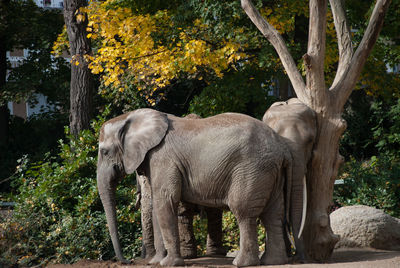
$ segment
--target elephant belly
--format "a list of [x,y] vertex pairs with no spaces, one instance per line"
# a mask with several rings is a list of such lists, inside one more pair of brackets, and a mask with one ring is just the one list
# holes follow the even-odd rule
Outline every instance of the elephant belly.
[[[205,185],[200,185],[197,183],[190,187],[185,183],[182,189],[182,200],[188,202],[196,204],[203,206],[211,207],[226,208],[227,206],[226,198],[223,189],[211,189]],[[209,186],[211,184],[206,185]]]

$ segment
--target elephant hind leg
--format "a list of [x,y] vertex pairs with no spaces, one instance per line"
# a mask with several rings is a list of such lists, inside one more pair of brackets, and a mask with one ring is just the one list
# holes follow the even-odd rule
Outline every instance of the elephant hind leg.
[[261,265],[269,265],[286,264],[289,260],[287,255],[285,239],[286,234],[284,228],[284,198],[282,192],[275,200],[274,202],[269,202],[269,205],[266,209],[261,215],[261,219],[265,227],[267,234],[266,245],[266,249],[261,259]]
[[237,217],[240,233],[240,249],[237,255],[233,261],[233,265],[240,267],[247,266],[252,266],[259,265],[260,261],[258,255],[257,231],[257,227],[256,218],[245,218]]
[[211,256],[226,255],[227,251],[222,244],[222,210],[217,208],[205,208],[206,213],[208,222],[207,227],[207,238],[206,251],[206,255]]
[[180,201],[178,209],[178,222],[180,242],[180,249],[182,257],[186,259],[189,258],[193,258],[197,257],[197,253],[196,240],[194,235],[193,226],[193,219],[195,212],[194,213],[195,208],[193,204],[185,203]]

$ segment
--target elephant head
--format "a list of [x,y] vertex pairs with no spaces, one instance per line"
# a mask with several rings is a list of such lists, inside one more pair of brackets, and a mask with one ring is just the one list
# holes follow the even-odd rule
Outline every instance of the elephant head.
[[119,116],[104,123],[100,131],[97,172],[97,182],[99,194],[106,214],[107,222],[113,245],[116,255],[119,260],[124,261],[118,235],[116,216],[116,208],[115,193],[118,181],[125,175],[133,173],[141,164],[149,150],[157,146],[162,140],[167,132],[168,126],[167,115],[150,109],[141,109]]
[[293,98],[285,102],[276,102],[264,113],[263,121],[285,139],[292,153],[294,159],[293,191],[291,209],[291,216],[293,224],[293,231],[296,242],[297,254],[300,260],[304,260],[304,248],[302,240],[299,237],[302,227],[302,220],[305,221],[306,197],[305,180],[307,169],[307,165],[311,158],[313,146],[316,136],[317,128],[316,113],[310,108],[301,102],[297,98]]

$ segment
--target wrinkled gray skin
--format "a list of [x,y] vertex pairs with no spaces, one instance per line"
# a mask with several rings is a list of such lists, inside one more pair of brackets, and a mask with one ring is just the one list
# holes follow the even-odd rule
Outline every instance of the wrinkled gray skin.
[[137,184],[137,200],[135,206],[137,210],[140,206],[141,212],[142,238],[142,253],[141,257],[146,259],[151,258],[156,254],[155,246],[154,241],[154,237],[152,217],[153,210],[152,207],[151,188],[150,183],[147,177],[143,175],[136,174]]
[[[209,208],[197,206],[193,204],[182,202],[180,202],[178,208],[178,226],[180,241],[180,246],[181,256],[184,258],[193,258],[197,257],[197,246],[193,229],[193,218],[200,210],[205,212],[207,216],[207,231],[206,256],[226,255],[226,251],[222,245],[222,210],[217,208]],[[141,208],[141,212],[143,244],[142,253],[141,257],[145,259],[151,258],[155,255],[154,236],[152,224],[151,197],[151,189],[148,180],[145,176],[137,174],[138,188],[136,208]],[[195,114],[190,114],[184,117],[190,119],[200,119],[201,117]]]
[[[178,209],[178,226],[180,241],[180,246],[181,256],[184,258],[193,258],[197,257],[197,246],[193,229],[193,216],[203,210],[207,216],[207,232],[206,255],[211,256],[225,255],[226,251],[222,244],[222,210],[217,208],[212,208],[202,207],[192,204],[183,202],[179,202]],[[144,259],[152,258],[155,254],[154,235],[152,223],[152,215],[151,190],[148,179],[145,176],[137,174],[138,187],[136,209],[141,208],[142,234],[142,240],[143,244],[141,257]],[[162,234],[155,234],[160,236]]]
[[264,113],[263,121],[280,135],[285,138],[294,158],[293,175],[293,189],[292,202],[290,208],[290,213],[292,218],[293,232],[295,240],[296,250],[296,261],[305,262],[305,253],[303,240],[298,238],[302,216],[303,206],[303,180],[306,174],[308,162],[310,161],[317,130],[316,113],[310,108],[301,102],[297,98],[293,98],[285,102],[276,102]]
[[164,266],[185,265],[180,253],[178,229],[177,208],[180,201],[198,204],[203,206],[229,208],[237,219],[240,232],[240,250],[232,264],[239,266],[259,265],[260,261],[258,257],[257,230],[256,218],[260,217],[268,232],[266,250],[261,260],[262,264],[280,264],[288,262],[284,238],[284,222],[289,210],[292,179],[292,156],[283,139],[262,122],[244,115],[231,113],[223,114],[203,119],[186,119],[148,109],[139,109],[107,121],[103,126],[100,133],[97,175],[98,190],[106,213],[107,222],[116,255],[119,260],[124,261],[118,236],[116,219],[115,192],[118,181],[125,175],[137,171],[149,178],[153,204],[153,224],[155,233],[160,231],[167,253],[158,247],[160,238],[155,235],[156,254],[150,263],[159,263]]

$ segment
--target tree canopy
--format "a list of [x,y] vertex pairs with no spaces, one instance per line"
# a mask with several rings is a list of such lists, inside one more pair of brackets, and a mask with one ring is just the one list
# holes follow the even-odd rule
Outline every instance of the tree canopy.
[[[88,13],[88,36],[92,39],[95,49],[93,55],[86,55],[93,73],[100,74],[102,85],[100,94],[112,94],[115,98],[127,89],[139,91],[151,105],[155,105],[163,96],[168,85],[180,79],[189,79],[204,80],[207,84],[222,78],[225,72],[242,70],[245,65],[253,65],[269,74],[273,77],[285,72],[272,46],[262,38],[241,9],[239,1],[172,1],[167,4],[160,1],[150,5],[148,1],[121,1],[110,0],[102,2],[91,1],[89,7],[81,11]],[[388,15],[391,24],[385,24],[382,35],[367,64],[357,88],[363,88],[370,94],[388,96],[399,93],[398,74],[386,72],[386,66],[394,66],[399,56],[398,40],[394,33],[398,32],[399,25],[394,18],[398,17],[397,9],[393,8]],[[303,1],[291,0],[282,3],[278,1],[255,1],[255,5],[259,8],[260,12],[284,37],[287,46],[300,70],[305,74],[304,64],[301,57],[307,51],[305,46],[308,33],[308,4]],[[371,12],[371,5],[360,1],[347,1],[345,5],[352,31],[354,46],[360,41],[365,29],[366,19]],[[327,20],[327,42],[325,62],[325,71],[328,85],[333,81],[338,59],[337,40],[332,13],[328,9]],[[396,1],[392,4],[396,7],[400,4]],[[135,83],[135,90],[131,87],[130,83]],[[387,84],[383,89],[382,84]]]

